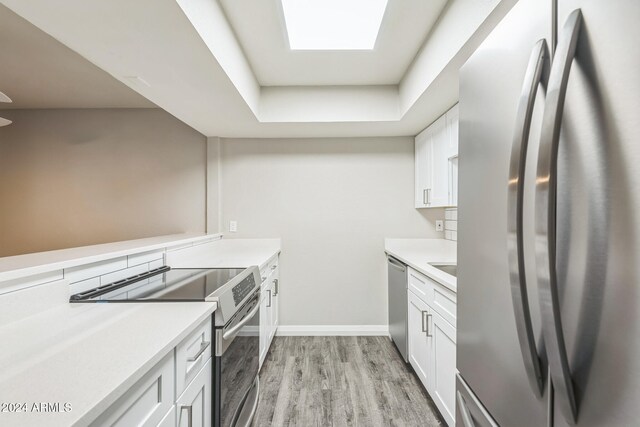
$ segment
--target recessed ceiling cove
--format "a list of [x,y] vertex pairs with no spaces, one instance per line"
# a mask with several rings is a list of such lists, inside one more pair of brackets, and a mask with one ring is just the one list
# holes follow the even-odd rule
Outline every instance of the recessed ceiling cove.
[[[219,0],[260,86],[331,86],[354,85],[398,85],[441,13],[447,0],[388,0],[373,49],[361,50],[345,48],[329,50],[299,50],[290,48],[282,0]],[[332,29],[328,24],[324,30],[331,33]],[[345,25],[336,18],[337,24]]]
[[[48,0],[0,0],[7,7],[147,99],[207,136],[236,137],[306,137],[415,135],[454,104],[458,98],[458,71],[474,50],[512,7],[517,0],[388,0],[373,50],[290,50],[281,0],[112,0],[105,2],[74,0],[55,2]],[[7,94],[15,100],[13,88],[7,87]]]

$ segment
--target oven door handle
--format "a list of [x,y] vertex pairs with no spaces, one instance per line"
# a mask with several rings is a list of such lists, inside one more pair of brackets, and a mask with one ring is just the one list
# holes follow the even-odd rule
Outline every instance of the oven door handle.
[[255,307],[247,314],[243,320],[233,327],[225,332],[223,334],[222,339],[226,340],[236,335],[239,330],[250,321],[260,308],[260,303],[258,300]]

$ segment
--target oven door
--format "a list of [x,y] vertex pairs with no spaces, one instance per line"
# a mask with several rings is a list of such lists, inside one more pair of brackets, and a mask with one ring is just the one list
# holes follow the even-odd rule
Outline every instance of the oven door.
[[238,311],[224,327],[216,327],[215,332],[216,336],[215,340],[216,350],[214,382],[214,427],[242,427],[250,425],[257,407],[258,395],[259,348],[260,293],[258,290],[253,297],[245,304]]

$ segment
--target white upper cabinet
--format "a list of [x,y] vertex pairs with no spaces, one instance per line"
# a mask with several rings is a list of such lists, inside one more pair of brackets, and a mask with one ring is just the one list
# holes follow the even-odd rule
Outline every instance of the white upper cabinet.
[[431,129],[429,127],[415,137],[415,208],[421,208],[428,207],[427,200],[429,188],[431,187],[431,175],[427,166],[431,161]]
[[433,134],[431,148],[432,155],[430,168],[432,177],[431,182],[431,186],[427,200],[429,207],[436,207],[449,206],[449,178],[448,163],[449,139],[446,116],[443,116],[432,124],[433,130]]
[[457,104],[416,137],[415,142],[415,208],[421,208],[457,206],[457,166],[458,144],[458,109]]
[[456,158],[458,155],[459,123],[459,107],[457,103],[456,105],[449,110],[445,115],[447,124],[448,138],[448,151],[447,155],[449,159]]
[[457,103],[453,108],[446,113],[447,127],[449,135],[448,160],[449,185],[450,197],[449,201],[451,206],[457,206],[458,192],[458,152],[459,130],[459,108]]

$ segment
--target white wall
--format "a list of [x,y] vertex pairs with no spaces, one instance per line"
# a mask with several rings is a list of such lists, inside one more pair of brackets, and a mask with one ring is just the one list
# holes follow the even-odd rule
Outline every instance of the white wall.
[[202,233],[205,229],[205,192],[206,138],[160,109],[70,109],[66,110],[3,110],[2,116],[12,119],[15,123],[0,130],[0,256],[12,255],[189,231]]
[[[413,206],[414,166],[414,150],[413,137],[391,138],[293,139],[222,139],[221,144],[220,188],[221,192],[221,219],[226,238],[261,237],[282,237],[281,274],[281,325],[387,325],[387,287],[384,237],[411,238],[444,237],[434,229],[435,219],[444,219],[444,210],[416,210]],[[238,220],[238,233],[228,233],[229,220]]]

